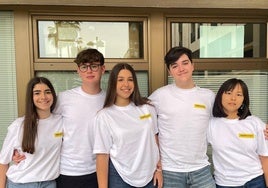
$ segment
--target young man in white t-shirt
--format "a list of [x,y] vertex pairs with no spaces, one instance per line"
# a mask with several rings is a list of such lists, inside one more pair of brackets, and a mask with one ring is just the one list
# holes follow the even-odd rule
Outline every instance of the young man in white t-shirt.
[[175,83],[159,88],[149,97],[154,105],[158,116],[159,136],[158,135],[161,156],[161,160],[163,172],[164,184],[164,188],[186,188],[190,187],[207,188],[213,188],[216,186],[210,171],[210,163],[208,163],[206,134],[212,110],[215,94],[210,90],[196,86],[193,80],[192,75],[194,69],[194,65],[192,61],[192,50],[182,47],[174,47],[165,55],[165,63],[168,69],[169,73],[174,79]]
[[62,115],[63,119],[64,135],[61,153],[60,168],[60,175],[57,181],[57,188],[97,188],[96,165],[96,157],[93,153],[93,120],[95,115],[103,106],[105,96],[105,92],[100,87],[101,78],[105,71],[104,58],[102,54],[97,49],[87,49],[80,52],[77,56],[74,62],[77,64],[77,71],[82,81],[82,85],[80,86],[60,93],[58,97],[58,102],[54,112]]

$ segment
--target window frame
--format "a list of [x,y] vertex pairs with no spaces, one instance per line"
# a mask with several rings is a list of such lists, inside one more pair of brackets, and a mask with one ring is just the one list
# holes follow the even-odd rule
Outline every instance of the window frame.
[[53,71],[57,70],[64,71],[72,71],[76,70],[76,66],[73,62],[73,58],[39,58],[38,53],[39,53],[38,38],[38,26],[37,21],[59,21],[63,20],[74,21],[81,21],[104,22],[143,22],[143,50],[144,58],[137,58],[133,59],[127,58],[105,58],[105,62],[106,70],[111,70],[114,65],[120,62],[130,63],[136,70],[142,70],[149,71],[148,48],[148,16],[144,15],[121,15],[119,16],[105,15],[77,14],[72,15],[60,14],[43,14],[31,13],[32,34],[33,52],[32,51],[33,57],[33,68],[34,72],[37,71]]
[[257,18],[253,18],[233,17],[230,16],[226,17],[220,17],[222,18],[216,17],[203,16],[197,17],[188,17],[186,18],[179,15],[175,16],[174,15],[166,16],[166,23],[167,37],[166,39],[167,43],[166,47],[167,51],[171,48],[171,44],[172,39],[171,32],[171,24],[175,22],[180,23],[214,23],[212,22],[219,23],[262,23],[266,24],[267,28],[266,37],[266,58],[211,58],[193,59],[194,64],[195,66],[195,70],[238,70],[242,69],[245,70],[253,70],[257,69],[264,70],[268,70],[268,23],[267,18],[263,17]]

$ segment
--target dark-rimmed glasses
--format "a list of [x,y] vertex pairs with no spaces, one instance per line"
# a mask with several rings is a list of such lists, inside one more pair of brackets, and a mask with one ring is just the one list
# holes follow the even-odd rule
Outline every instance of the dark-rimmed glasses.
[[84,73],[85,72],[88,70],[89,67],[92,72],[97,72],[98,71],[100,66],[102,65],[98,64],[93,64],[85,65],[87,64],[83,64],[79,66],[78,66],[80,71]]

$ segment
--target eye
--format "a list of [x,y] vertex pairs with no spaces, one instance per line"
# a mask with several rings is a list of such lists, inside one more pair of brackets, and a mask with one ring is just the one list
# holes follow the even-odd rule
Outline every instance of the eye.
[[41,93],[38,91],[33,91],[33,95],[39,95]]
[[91,68],[95,69],[99,66],[97,65],[93,65],[95,64],[91,65]]
[[189,62],[188,60],[185,61],[184,62],[183,60],[182,65],[186,65],[190,63]]
[[179,66],[177,64],[173,64],[171,65],[170,66],[171,69],[175,69]]
[[46,94],[52,94],[52,91],[50,90],[45,91]]

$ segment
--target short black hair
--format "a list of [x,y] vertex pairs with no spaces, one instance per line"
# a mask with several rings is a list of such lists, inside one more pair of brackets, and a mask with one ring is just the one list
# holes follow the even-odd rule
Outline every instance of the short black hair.
[[170,49],[167,53],[164,58],[165,63],[168,69],[169,69],[170,65],[177,61],[183,54],[187,55],[189,59],[191,62],[192,64],[192,51],[190,49],[183,47],[176,46],[178,47],[174,47]]
[[241,86],[244,98],[244,100],[241,106],[238,111],[238,115],[240,120],[243,119],[247,118],[246,117],[251,115],[249,108],[250,101],[249,100],[249,95],[248,88],[244,81],[243,81],[240,79],[235,78],[231,78],[231,79],[226,80],[220,87],[216,95],[215,100],[213,107],[213,116],[216,117],[227,117],[227,115],[224,111],[222,104],[222,96],[224,92],[230,91],[234,89],[237,85],[240,85]]

